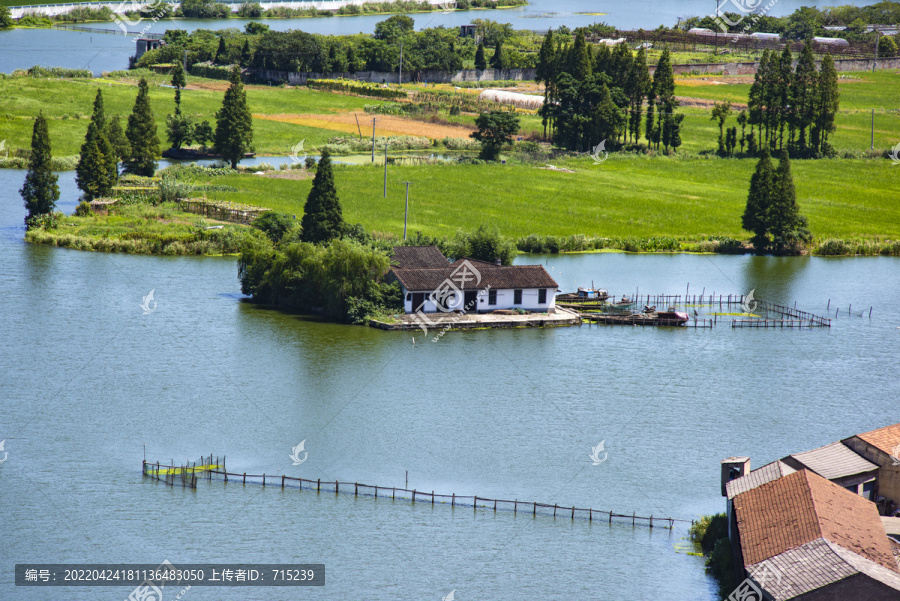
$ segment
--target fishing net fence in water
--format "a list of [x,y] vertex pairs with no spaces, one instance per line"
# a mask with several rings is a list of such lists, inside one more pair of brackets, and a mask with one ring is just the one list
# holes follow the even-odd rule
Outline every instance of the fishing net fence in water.
[[197,480],[219,481],[226,483],[275,487],[320,493],[344,494],[354,496],[408,501],[414,503],[471,508],[475,511],[489,511],[589,521],[672,529],[676,522],[693,524],[693,520],[654,516],[639,516],[635,513],[625,514],[612,511],[527,501],[499,499],[471,495],[441,494],[431,491],[371,485],[355,482],[314,480],[277,475],[234,473],[220,469],[210,455],[209,462],[176,468],[144,463],[144,474],[174,486],[187,482],[186,486],[196,488]]

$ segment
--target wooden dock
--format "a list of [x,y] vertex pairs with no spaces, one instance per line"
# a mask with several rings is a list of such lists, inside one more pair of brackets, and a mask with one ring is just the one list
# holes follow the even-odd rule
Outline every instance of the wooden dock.
[[349,482],[314,480],[277,475],[232,473],[224,469],[224,456],[221,469],[213,465],[213,459],[211,455],[199,465],[176,467],[144,462],[142,467],[144,475],[174,486],[180,481],[185,488],[196,488],[198,479],[217,480],[226,484],[257,485],[320,493],[346,494],[354,496],[408,501],[413,504],[443,505],[453,507],[471,507],[475,513],[480,510],[529,514],[533,517],[548,517],[604,523],[672,529],[676,523],[694,524],[693,520],[675,518],[619,513],[612,510],[599,510],[554,504],[483,497],[475,495],[440,494],[432,491],[370,485],[357,482]]

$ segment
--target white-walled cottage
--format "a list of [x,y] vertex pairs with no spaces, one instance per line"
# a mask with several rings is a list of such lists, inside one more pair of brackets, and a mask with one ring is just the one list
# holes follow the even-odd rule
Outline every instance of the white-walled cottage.
[[451,263],[436,246],[418,247],[395,247],[393,259],[394,266],[388,277],[399,282],[404,296],[406,313],[430,313],[454,311],[488,313],[497,310],[520,309],[535,312],[552,312],[555,306],[555,295],[558,285],[541,265],[502,266],[498,264],[472,259],[460,259]]

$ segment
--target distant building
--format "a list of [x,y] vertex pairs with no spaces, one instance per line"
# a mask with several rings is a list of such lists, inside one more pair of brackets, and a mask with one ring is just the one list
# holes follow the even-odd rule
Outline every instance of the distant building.
[[405,313],[451,311],[487,313],[497,310],[521,309],[536,312],[552,312],[555,308],[555,295],[558,285],[541,265],[502,266],[498,264],[472,259],[458,259],[451,264],[435,246],[419,247],[395,247],[393,258],[394,266],[387,276],[388,281],[396,281],[400,284],[404,299]]
[[159,48],[166,44],[162,40],[143,38],[138,38],[136,41],[136,53],[134,59],[138,60],[145,52]]
[[460,25],[460,37],[466,38],[467,37],[476,38],[477,32],[477,26],[472,24]]
[[814,43],[819,44],[835,46],[849,46],[849,42],[845,39],[839,38],[813,37],[812,39]]
[[817,449],[791,455],[780,460],[796,470],[808,469],[829,480],[870,501],[875,501],[875,490],[878,465],[868,461],[841,442],[836,442]]

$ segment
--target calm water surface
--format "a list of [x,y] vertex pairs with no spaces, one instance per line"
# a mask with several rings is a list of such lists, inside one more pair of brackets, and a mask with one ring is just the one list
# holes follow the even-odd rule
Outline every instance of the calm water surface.
[[[520,258],[520,262],[544,262],[565,290],[594,281],[614,292],[718,292],[756,292],[756,296],[824,313],[828,300],[843,311],[830,330],[796,331],[703,330],[597,327],[446,334],[440,341],[411,344],[411,335],[337,325],[254,306],[240,295],[234,258],[170,258],[101,254],[27,245],[22,241],[21,171],[0,170],[0,297],[5,302],[0,323],[0,435],[9,457],[0,466],[0,598],[121,600],[131,591],[123,588],[15,589],[12,568],[18,562],[324,562],[327,585],[318,589],[192,588],[189,599],[439,599],[455,588],[457,599],[558,599],[713,600],[717,595],[700,559],[680,551],[687,532],[546,518],[249,486],[200,483],[198,490],[173,489],[141,478],[141,458],[182,461],[205,454],[227,455],[229,470],[401,486],[408,470],[409,486],[421,490],[547,502],[686,519],[723,509],[718,462],[729,455],[748,454],[755,465],[898,421],[898,261],[890,258],[833,259],[601,254]],[[74,210],[76,193],[70,172],[62,176],[63,210]],[[609,454],[606,463],[592,467],[589,450],[603,439]],[[308,461],[294,467],[288,454],[303,439]],[[158,306],[143,316],[139,303],[152,288]],[[873,320],[857,315],[872,306]]]
[[[478,18],[510,23],[517,29],[545,30],[563,25],[573,28],[603,21],[622,29],[653,29],[662,24],[674,26],[680,18],[714,13],[715,6],[711,0],[532,0],[528,6],[510,9],[455,12],[446,14],[441,12],[411,14],[418,29],[438,26],[457,27]],[[14,30],[0,33],[0,71],[7,72],[36,65],[89,69],[97,73],[128,68],[128,56],[135,54],[134,38],[125,36],[44,30]],[[312,33],[337,34],[373,33],[375,24],[388,16],[365,16],[262,20],[275,30],[298,29]],[[140,30],[149,25],[149,33],[163,33],[167,29],[207,29],[242,28],[251,19],[226,19],[222,20],[170,20],[153,23],[147,20],[133,30]],[[865,5],[871,3],[866,1],[829,0],[811,3],[805,0],[779,0],[769,13],[778,16],[789,14],[803,5],[823,7],[848,4]],[[119,31],[113,23],[98,23],[90,26]],[[722,10],[727,10],[728,2],[721,2]]]

